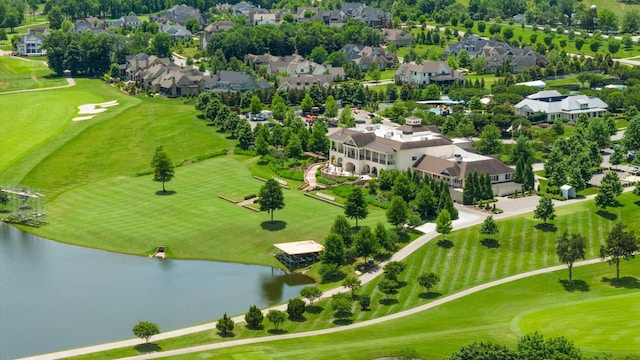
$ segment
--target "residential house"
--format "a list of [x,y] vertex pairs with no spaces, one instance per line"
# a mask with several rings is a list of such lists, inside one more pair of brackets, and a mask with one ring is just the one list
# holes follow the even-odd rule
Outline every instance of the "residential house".
[[353,19],[365,22],[368,26],[372,27],[381,28],[390,28],[392,25],[392,17],[391,13],[375,8],[365,7],[361,12],[361,13],[353,17]]
[[415,39],[411,32],[406,32],[401,29],[383,29],[383,34],[385,38],[386,43],[388,44],[393,42],[394,43],[401,47],[410,45]]
[[42,56],[46,55],[46,50],[42,48],[42,44],[45,36],[49,33],[48,29],[38,28],[40,29],[30,29],[26,35],[22,35],[20,39],[16,44],[17,53],[22,56]]
[[346,44],[340,51],[345,53],[348,61],[354,62],[359,66],[361,70],[366,71],[372,66],[376,66],[381,70],[392,68],[399,62],[396,54],[386,51],[384,48],[378,47],[365,46],[356,44]]
[[329,136],[330,144],[330,162],[348,172],[377,176],[381,170],[414,170],[425,176],[445,181],[450,185],[455,200],[462,201],[461,190],[469,173],[474,170],[480,173],[489,173],[495,195],[506,195],[522,187],[512,181],[515,170],[493,157],[479,155],[461,148],[451,139],[445,137],[432,127],[421,125],[421,119],[417,117],[407,117],[405,125],[395,126],[379,124],[363,127],[342,129]]
[[169,97],[176,97],[197,95],[204,88],[205,82],[205,75],[201,72],[195,69],[184,69],[175,65],[166,67],[160,76],[159,76],[151,82],[151,87],[157,92]]
[[435,84],[439,86],[449,86],[456,82],[464,82],[466,77],[456,70],[451,68],[446,61],[428,61],[421,64],[407,63],[401,65],[396,72],[394,77],[396,85],[409,84],[419,87],[425,87],[431,84]]
[[316,7],[303,7],[301,6],[297,8],[296,14],[294,14],[294,20],[298,22],[313,21],[315,16],[318,12],[318,8]]
[[142,23],[140,19],[134,14],[135,15],[128,15],[120,17],[117,21],[107,22],[108,27],[115,27],[120,28],[120,27],[128,29],[136,29],[142,25]]
[[132,56],[126,56],[125,71],[125,78],[129,81],[140,82],[147,73],[143,73],[154,65],[158,65],[167,66],[173,64],[169,58],[160,58],[154,55],[150,55],[145,53],[139,53]]
[[252,9],[257,8],[257,7],[244,1],[234,4],[231,8],[232,15],[236,16],[241,15],[248,16],[250,9]]
[[250,74],[234,71],[229,71],[221,70],[211,76],[206,82],[203,91],[223,92],[240,91],[246,91],[260,89],[267,89],[272,87],[270,84],[263,80],[257,82],[252,78]]
[[564,95],[555,90],[550,90],[537,92],[528,96],[514,106],[516,115],[529,116],[535,113],[543,113],[547,114],[547,121],[552,121],[555,119],[560,118],[572,121],[576,121],[581,114],[585,114],[590,118],[602,116],[607,111],[608,105],[604,101],[597,97],[593,97],[585,95]]
[[264,13],[254,12],[256,13],[251,13],[252,16],[250,20],[252,24],[257,25],[274,25],[277,23],[276,20],[276,14],[272,13]]
[[481,56],[487,59],[487,68],[489,72],[495,72],[497,68],[502,68],[508,63],[511,73],[519,73],[530,67],[539,66],[544,67],[549,61],[542,55],[535,51],[530,46],[523,48],[512,46],[507,43],[503,42],[484,39],[475,35],[471,35],[454,44],[448,44],[443,56],[446,57],[450,54],[456,56],[463,50],[467,52],[470,58]]
[[216,21],[206,26],[203,31],[202,35],[200,39],[200,49],[206,49],[209,41],[210,37],[220,31],[226,31],[232,29],[235,25],[232,21]]
[[307,74],[303,75],[299,75],[295,76],[283,77],[279,79],[279,86],[277,90],[302,89],[308,89],[313,85],[317,85],[321,87],[327,88],[331,86],[333,81],[332,79],[333,75],[318,75]]
[[105,21],[95,17],[90,17],[83,19],[79,19],[74,22],[74,27],[69,32],[76,33],[80,33],[88,31],[93,33],[94,35],[104,33],[108,33],[107,28],[107,24]]
[[344,18],[345,17],[352,18],[358,15],[363,11],[366,6],[364,3],[345,3],[340,10],[340,12]]
[[188,41],[192,38],[192,33],[184,26],[178,23],[168,24],[170,23],[160,23],[160,31],[166,33],[170,36],[173,41],[178,41],[182,40],[184,41]]
[[204,26],[206,23],[204,18],[200,11],[190,6],[184,4],[180,4],[172,7],[164,12],[160,14],[154,19],[156,22],[160,22],[177,23],[184,26],[189,19],[197,19],[201,26]]

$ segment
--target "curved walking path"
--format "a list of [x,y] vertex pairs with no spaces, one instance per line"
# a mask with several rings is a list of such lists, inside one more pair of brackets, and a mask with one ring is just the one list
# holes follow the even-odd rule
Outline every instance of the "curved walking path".
[[[249,344],[268,342],[329,334],[360,328],[373,325],[418,313],[450,302],[475,293],[494,287],[522,279],[538,275],[566,269],[565,264],[531,271],[515,275],[470,288],[414,308],[378,318],[347,325],[341,327],[289,334],[247,339],[243,339],[179,349],[124,358],[122,359],[153,359],[217,349]],[[598,258],[583,261],[575,263],[574,267],[589,265],[601,262],[602,260]]]
[[53,90],[66,88],[74,86],[76,84],[74,79],[70,77],[66,77],[67,83],[67,85],[56,86],[52,87],[43,88],[31,89],[17,90],[4,92],[0,92],[0,95],[4,95],[11,94],[28,92],[43,91]]

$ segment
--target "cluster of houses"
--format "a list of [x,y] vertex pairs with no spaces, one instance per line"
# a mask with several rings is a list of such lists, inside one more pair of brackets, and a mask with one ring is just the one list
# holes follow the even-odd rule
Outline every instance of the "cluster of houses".
[[235,71],[219,71],[215,73],[207,73],[191,68],[187,68],[176,65],[168,58],[162,58],[142,53],[127,58],[127,62],[122,67],[126,80],[137,85],[146,91],[152,91],[170,97],[175,97],[196,95],[202,91],[226,92],[231,91],[243,91],[272,88],[271,84],[263,80],[255,81],[251,75]]
[[543,67],[547,65],[549,61],[545,56],[535,51],[530,46],[523,48],[512,46],[504,42],[485,39],[475,35],[471,35],[454,44],[448,44],[445,50],[444,56],[452,55],[457,56],[462,50],[466,51],[471,59],[478,57],[484,57],[487,61],[487,70],[492,73],[495,73],[497,68],[503,68],[507,62],[511,73],[519,73],[530,67],[539,66]]

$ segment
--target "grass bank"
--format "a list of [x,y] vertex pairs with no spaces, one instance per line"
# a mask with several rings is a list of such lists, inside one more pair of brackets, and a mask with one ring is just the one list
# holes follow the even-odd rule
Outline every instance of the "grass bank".
[[[0,93],[9,91],[31,89],[37,89],[65,85],[67,83],[65,78],[55,77],[53,72],[41,61],[27,60],[18,57],[0,56]],[[33,94],[32,97],[37,95]]]

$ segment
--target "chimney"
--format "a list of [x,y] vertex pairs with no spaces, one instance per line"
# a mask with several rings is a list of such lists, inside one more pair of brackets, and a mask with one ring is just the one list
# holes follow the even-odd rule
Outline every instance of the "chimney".
[[457,163],[461,163],[462,161],[462,155],[460,154],[454,154],[454,157]]

